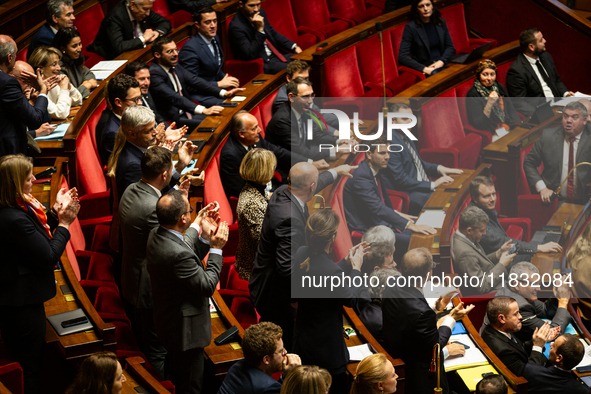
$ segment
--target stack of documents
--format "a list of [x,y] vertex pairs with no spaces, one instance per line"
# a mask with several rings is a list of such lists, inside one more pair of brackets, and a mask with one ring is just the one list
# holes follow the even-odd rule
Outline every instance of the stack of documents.
[[458,374],[462,379],[466,385],[470,392],[474,392],[479,381],[483,379],[483,374],[492,373],[497,374],[497,371],[489,364],[485,365],[471,368],[462,369],[457,371]]
[[91,68],[91,71],[94,73],[97,80],[104,80],[110,75],[127,62],[126,60],[116,60],[106,61],[106,60],[98,63]]
[[416,222],[417,225],[428,225],[434,228],[442,228],[446,213],[443,210],[439,211],[429,210],[422,213]]
[[58,140],[63,139],[64,136],[70,124],[71,123],[62,123],[58,125],[57,126],[53,133],[43,136],[37,137],[34,139],[38,141],[47,140]]
[[464,356],[454,357],[450,357],[444,361],[445,372],[447,372],[464,368],[484,365],[489,363],[484,355],[467,334],[460,334],[458,335],[452,335],[449,341],[452,342],[456,341],[462,344],[470,347],[466,350]]
[[360,361],[364,359],[366,357],[374,353],[371,349],[367,343],[366,344],[355,346],[349,347],[347,348],[349,352],[350,360],[351,361]]

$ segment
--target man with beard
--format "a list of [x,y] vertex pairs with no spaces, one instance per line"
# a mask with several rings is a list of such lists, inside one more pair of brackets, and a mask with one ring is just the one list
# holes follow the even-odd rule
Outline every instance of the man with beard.
[[151,82],[151,78],[148,64],[142,61],[138,60],[127,64],[124,71],[128,75],[134,78],[138,81],[140,90],[142,96],[141,99],[142,105],[152,110],[155,115],[156,123],[159,124],[165,121],[156,110],[156,106],[153,99],[149,94],[149,89]]

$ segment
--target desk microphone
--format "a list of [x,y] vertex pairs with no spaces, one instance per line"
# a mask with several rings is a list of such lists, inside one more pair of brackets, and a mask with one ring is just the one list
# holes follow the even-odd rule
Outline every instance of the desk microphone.
[[574,166],[573,167],[569,172],[567,176],[556,190],[551,196],[550,198],[550,202],[552,203],[557,199],[559,194],[560,194],[562,188],[567,181],[573,171],[578,167],[582,165],[586,165],[591,166],[591,163],[587,162],[581,162]]
[[388,108],[386,102],[386,90],[385,73],[384,50],[383,44],[382,27],[382,23],[378,21],[375,23],[375,27],[379,35],[380,40],[381,52],[381,64],[382,68],[383,88],[383,105],[382,112],[384,117],[387,117]]

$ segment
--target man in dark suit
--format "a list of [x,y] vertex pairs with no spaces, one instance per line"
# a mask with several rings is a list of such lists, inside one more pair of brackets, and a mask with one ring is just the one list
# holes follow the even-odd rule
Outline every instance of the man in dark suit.
[[549,336],[554,337],[557,329],[551,329],[547,323],[540,328],[536,328],[531,340],[523,342],[512,334],[521,330],[522,323],[522,319],[517,302],[511,298],[500,297],[491,299],[487,306],[487,317],[491,323],[482,333],[482,338],[495,354],[511,372],[518,376],[523,376],[523,372],[527,363],[531,363],[543,366],[547,360],[542,352]]
[[[388,180],[388,188],[408,194],[410,202],[409,211],[410,215],[418,215],[435,189],[441,185],[446,185],[454,181],[450,174],[462,174],[463,170],[448,168],[444,166],[426,162],[420,158],[416,143],[406,137],[403,132],[398,129],[392,135],[391,144],[397,144],[403,147],[402,151],[390,155],[388,166],[383,172],[383,176]],[[402,102],[391,105],[390,112],[407,113],[412,114],[411,108]],[[396,124],[406,124],[412,122],[410,118],[400,118],[392,118]],[[429,178],[438,178],[431,182]]]
[[175,12],[179,10],[186,11],[193,14],[200,8],[205,5],[212,6],[218,3],[224,3],[230,0],[166,0],[170,8],[171,12]]
[[576,378],[572,370],[575,367],[583,360],[585,352],[585,347],[579,339],[570,334],[565,334],[556,339],[556,341],[550,344],[549,363],[552,364],[546,367],[530,363],[526,364],[523,375],[528,380],[528,391],[537,394],[547,394],[560,392],[578,394],[589,394],[591,389]]
[[24,95],[18,80],[9,74],[13,70],[16,59],[17,46],[13,39],[8,36],[0,35],[0,52],[4,57],[0,59],[0,157],[8,154],[27,153],[27,128],[34,131],[41,126],[45,120],[48,100],[46,94],[48,90],[45,82],[41,76],[36,76],[25,72],[23,76],[33,82],[40,92],[34,106],[31,106]]
[[134,327],[139,333],[141,349],[150,363],[156,370],[161,379],[166,379],[165,368],[166,350],[158,340],[154,327],[153,316],[153,305],[150,278],[146,265],[146,248],[150,231],[158,226],[158,221],[156,213],[156,206],[162,190],[170,183],[173,171],[172,154],[170,150],[160,147],[153,147],[145,152],[142,157],[142,179],[128,187],[123,194],[119,203],[120,228],[122,241],[122,265],[121,284],[122,296],[134,306]]
[[[223,72],[222,67],[224,63],[224,57],[219,40],[216,36],[217,32],[217,16],[215,11],[211,6],[207,5],[197,9],[193,15],[194,23],[198,33],[191,37],[183,46],[179,54],[179,63],[187,71],[194,75],[198,76],[208,82],[213,88],[232,89],[240,86],[239,80]],[[219,104],[225,100],[217,96],[198,94],[193,94],[190,99],[198,101],[203,105],[208,107]]]
[[250,295],[262,321],[270,321],[278,325],[283,329],[285,346],[289,351],[292,342],[294,325],[295,311],[291,304],[290,282],[291,272],[292,249],[294,254],[300,246],[305,245],[305,226],[309,216],[306,204],[311,200],[314,194],[322,190],[336,179],[337,175],[350,176],[349,171],[354,167],[343,165],[319,174],[317,169],[310,163],[302,162],[296,164],[291,168],[289,178],[289,185],[283,185],[276,190],[271,198],[263,221],[260,239],[249,283]]
[[[171,379],[179,394],[200,394],[203,382],[204,356],[203,349],[211,343],[211,320],[209,312],[209,299],[215,292],[222,265],[222,250],[228,239],[228,226],[226,222],[219,222],[219,216],[216,209],[210,211],[217,203],[211,203],[199,212],[192,224],[191,219],[192,208],[185,193],[179,190],[174,190],[161,197],[158,202],[156,210],[160,226],[152,230],[149,236],[146,251],[148,273],[151,279],[154,308],[154,323],[158,338],[170,354],[171,360]],[[207,266],[204,267],[202,260],[209,252]]]
[[97,54],[107,59],[112,59],[125,52],[143,48],[154,41],[159,37],[167,35],[171,29],[171,23],[164,17],[151,10],[153,3],[151,0],[124,0],[119,3],[107,14],[103,20],[93,43],[87,47],[88,50]]
[[155,58],[150,67],[151,81],[151,91],[158,110],[165,118],[173,121],[180,125],[186,125],[192,132],[207,115],[219,114],[224,108],[216,105],[206,109],[203,105],[194,104],[189,97],[194,94],[201,94],[215,96],[222,98],[229,97],[245,89],[235,88],[227,91],[218,87],[214,87],[200,77],[193,75],[178,64],[178,49],[175,42],[169,36],[160,38],[153,43],[151,49]]
[[[119,154],[115,171],[116,184],[118,196],[119,200],[129,185],[133,184],[139,181],[142,177],[141,163],[143,155],[150,147],[156,144],[156,140],[157,132],[154,127],[155,126],[154,115],[152,111],[142,106],[135,106],[127,109],[124,113],[121,122],[121,128],[126,137],[126,142]],[[178,160],[172,171],[172,178],[169,184],[170,189],[175,186],[181,178],[181,173],[191,161],[194,152],[197,148],[190,141],[186,141],[178,150]]]
[[418,225],[413,222],[416,217],[393,210],[381,171],[388,167],[390,156],[386,136],[381,136],[370,144],[370,150],[365,153],[365,160],[361,162],[358,169],[353,172],[353,178],[345,184],[343,196],[344,210],[349,230],[363,233],[370,228],[379,225],[388,226],[396,232],[396,245],[397,257],[399,258],[407,251],[411,233],[435,234],[437,230],[427,225]]
[[[509,238],[499,221],[495,207],[497,199],[497,194],[494,184],[490,178],[485,176],[477,176],[470,182],[470,191],[471,201],[468,206],[478,207],[485,212],[489,219],[485,233],[479,242],[486,254],[494,252],[500,248],[505,243],[510,240],[517,244],[518,248],[524,248],[536,250],[543,253],[557,253],[562,251],[562,247],[558,244],[554,242],[550,242],[543,244],[530,243]],[[531,255],[518,253],[514,261],[530,261]]]
[[[260,138],[260,134],[261,130],[256,117],[243,110],[239,110],[232,118],[229,125],[230,134],[223,147],[220,154],[220,177],[227,197],[238,197],[245,183],[239,173],[240,164],[248,151],[256,147],[266,149],[272,151],[275,155],[277,159],[277,166],[276,170],[281,176],[283,183],[286,183],[289,170],[294,163],[308,161],[306,157],[291,152],[285,149]],[[312,163],[319,169],[329,166],[323,159]]]
[[[475,284],[469,280],[463,284],[461,291],[464,296],[468,295],[483,294],[500,289],[505,286],[504,278],[508,278],[507,268],[511,263],[516,255],[515,253],[509,255],[508,252],[513,245],[511,238],[507,241],[496,251],[486,254],[479,243],[485,233],[489,220],[487,215],[478,207],[468,207],[460,214],[458,230],[453,235],[451,241],[451,248],[452,262],[455,272],[460,276],[465,275],[469,278],[479,278]],[[480,278],[487,278],[481,281]]]
[[152,98],[149,94],[149,89],[151,82],[151,78],[148,64],[138,60],[127,64],[124,71],[128,75],[134,78],[138,81],[141,94],[141,105],[145,106],[153,111],[155,115],[156,123],[159,124],[166,121],[157,111],[155,104]]
[[[281,383],[292,369],[302,364],[300,358],[297,354],[288,354],[283,345],[283,333],[282,328],[271,322],[261,322],[246,329],[242,343],[244,358],[233,365],[228,372],[217,394],[232,394],[236,393],[249,394],[265,393],[270,394],[279,394],[281,389]],[[283,370],[280,381],[273,379],[272,375]]]
[[34,34],[27,49],[27,62],[36,48],[43,46],[52,46],[52,42],[58,30],[64,27],[72,27],[75,19],[73,7],[73,0],[48,0],[46,8],[46,23],[42,25],[40,29]]
[[561,80],[554,64],[552,56],[546,52],[545,40],[538,28],[531,28],[521,32],[519,41],[522,53],[518,55],[508,71],[506,79],[507,88],[510,96],[515,97],[542,98],[538,100],[527,99],[513,100],[514,105],[516,110],[524,115],[528,116],[533,113],[537,105],[544,102],[544,98],[573,96],[573,92],[569,91]]
[[125,74],[118,74],[109,81],[107,92],[108,92],[107,101],[108,99],[111,109],[108,106],[102,113],[95,130],[99,154],[103,165],[107,165],[115,144],[116,136],[120,126],[122,114],[126,108],[140,104],[142,95],[138,83],[136,79]]
[[[423,285],[432,271],[434,263],[430,251],[424,247],[413,249],[405,254],[400,267],[403,276],[421,278],[415,282],[417,288],[411,285],[412,281],[408,280],[408,286],[403,287],[393,286],[387,286],[382,300],[383,320],[383,330],[387,346],[386,349],[391,356],[404,359],[405,365],[405,376],[407,390],[413,393],[423,394],[432,393],[436,384],[435,375],[429,373],[433,352],[434,345],[439,344],[442,350],[447,343],[454,325],[468,314],[475,306],[471,305],[465,308],[462,302],[453,309],[449,315],[445,317],[441,325],[437,328],[436,312],[428,304],[422,292]],[[443,366],[443,353],[440,366],[441,374],[441,385],[444,393],[448,393],[449,389]]]
[[[524,160],[523,167],[530,188],[535,189],[540,195],[543,203],[550,204],[552,196],[561,183],[566,180],[560,192],[560,197],[566,201],[584,204],[588,201],[588,190],[587,186],[591,181],[591,166],[580,166],[568,176],[569,171],[579,163],[591,161],[591,130],[586,126],[588,113],[584,105],[578,102],[570,102],[564,109],[562,116],[562,127],[553,128],[544,130],[541,137],[535,142],[533,147]],[[536,168],[543,163],[544,168],[541,175]]]
[[302,50],[298,45],[277,32],[269,23],[265,12],[260,6],[262,0],[239,0],[239,9],[229,25],[229,37],[232,53],[236,59],[247,61],[262,58],[264,62],[264,73],[269,74],[276,74],[287,67],[287,63],[292,55],[290,52],[300,53]]
[[[349,141],[340,141],[334,134],[334,129],[326,129],[325,125],[319,126],[317,122],[312,120],[310,110],[315,96],[311,81],[299,77],[294,79],[287,84],[288,102],[283,103],[267,125],[265,135],[267,141],[313,160],[334,160],[336,156],[336,146],[340,144],[339,149],[350,150]],[[312,125],[312,140],[308,139],[307,128],[310,121]],[[320,148],[321,144],[333,146]]]

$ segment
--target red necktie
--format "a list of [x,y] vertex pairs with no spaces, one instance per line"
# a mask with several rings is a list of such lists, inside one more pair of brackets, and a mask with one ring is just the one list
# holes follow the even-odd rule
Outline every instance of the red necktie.
[[266,44],[273,54],[283,62],[287,62],[287,60],[274,46],[269,40],[270,39],[266,39],[265,42]]
[[570,173],[574,165],[574,144],[576,137],[571,137],[569,140],[569,153],[568,166],[568,170],[570,174],[568,177],[567,188],[567,198],[569,202],[574,202],[574,172]]
[[385,203],[384,197],[381,185],[381,183],[380,179],[379,174],[375,177],[379,192],[379,196],[380,196],[382,202]]

